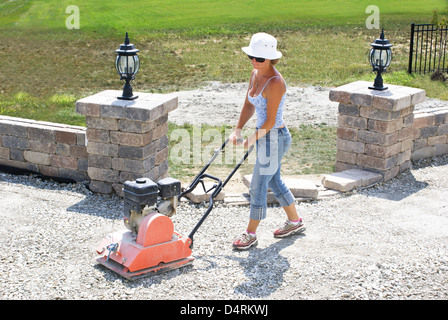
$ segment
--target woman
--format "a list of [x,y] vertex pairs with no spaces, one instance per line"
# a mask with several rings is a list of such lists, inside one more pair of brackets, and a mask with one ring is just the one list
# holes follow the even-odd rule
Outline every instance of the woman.
[[[274,66],[282,56],[281,52],[277,51],[277,40],[271,35],[264,33],[257,33],[252,36],[249,46],[241,48],[248,56],[253,66],[249,86],[244,104],[236,127],[228,139],[235,144],[243,144],[246,149],[255,143],[257,147],[257,156],[250,187],[250,218],[246,231],[233,242],[234,249],[245,250],[257,244],[256,230],[261,220],[266,218],[267,200],[267,190],[271,189],[287,215],[287,221],[273,233],[275,237],[285,237],[305,230],[303,223],[296,210],[294,197],[291,192],[281,179],[280,175],[281,159],[291,146],[291,136],[283,121],[283,109],[287,87],[283,78]],[[256,111],[257,117],[257,124],[255,133],[243,141],[240,131]]]

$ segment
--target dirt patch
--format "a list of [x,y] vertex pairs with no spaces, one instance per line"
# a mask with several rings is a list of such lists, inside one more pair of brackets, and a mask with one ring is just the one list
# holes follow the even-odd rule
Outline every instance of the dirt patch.
[[[247,83],[239,83],[231,84],[216,82],[209,82],[202,88],[189,91],[180,91],[176,93],[179,98],[179,103],[178,108],[169,114],[169,121],[179,124],[187,123],[196,124],[223,125],[223,124],[236,125],[245,98],[247,87]],[[287,126],[297,127],[303,124],[317,125],[321,124],[325,124],[333,126],[337,125],[338,103],[329,100],[329,93],[331,88],[316,86],[310,86],[306,87],[288,87],[287,96],[284,112],[284,116]],[[448,106],[448,101],[444,101],[436,99],[427,98],[426,101],[414,107],[417,109],[438,108]],[[254,127],[255,123],[255,116],[247,124],[248,127]]]

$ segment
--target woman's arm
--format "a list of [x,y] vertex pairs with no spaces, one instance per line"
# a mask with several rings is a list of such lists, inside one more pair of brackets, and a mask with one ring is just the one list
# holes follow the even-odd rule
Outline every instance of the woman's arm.
[[[239,119],[237,123],[236,127],[234,131],[229,137],[230,141],[231,141],[235,144],[237,144],[239,139],[241,139],[241,131],[244,126],[247,122],[253,115],[255,111],[255,107],[249,102],[248,98],[248,94],[250,89],[251,84],[250,80],[249,84],[242,110],[241,110]],[[254,70],[251,75],[251,81],[254,73]]]

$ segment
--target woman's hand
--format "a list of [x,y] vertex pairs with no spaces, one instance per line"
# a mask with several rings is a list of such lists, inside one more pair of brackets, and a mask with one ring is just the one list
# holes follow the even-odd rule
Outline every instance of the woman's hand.
[[234,129],[233,133],[229,136],[229,141],[233,143],[234,145],[238,145],[244,142],[243,141],[241,134],[241,129]]
[[243,144],[244,148],[248,149],[253,145],[256,143],[257,139],[257,132],[255,132],[255,133],[246,139],[244,140]]

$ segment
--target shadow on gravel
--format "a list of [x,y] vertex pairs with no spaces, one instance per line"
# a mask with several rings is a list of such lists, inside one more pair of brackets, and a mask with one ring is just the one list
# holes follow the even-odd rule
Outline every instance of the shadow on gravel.
[[235,293],[241,294],[251,298],[263,298],[269,296],[282,286],[284,273],[289,270],[290,265],[287,259],[280,254],[282,250],[294,244],[296,240],[306,236],[304,234],[294,235],[288,238],[282,239],[272,244],[268,247],[261,249],[256,247],[249,249],[249,256],[243,258],[232,256],[226,256],[226,258],[239,262],[243,269],[248,281],[239,285],[234,289]]
[[372,188],[371,190],[367,190],[368,194],[375,197],[387,200],[396,201],[400,201],[426,188],[429,184],[426,182],[418,181],[410,171],[408,171],[403,173],[399,176],[377,187]]
[[389,181],[382,184],[367,191],[369,195],[386,200],[396,201],[400,201],[428,187],[430,184],[425,181],[420,181],[415,178],[413,171],[430,168],[435,168],[447,165],[448,163],[448,154],[434,157],[417,161],[412,164],[411,170],[405,171]]
[[84,199],[73,205],[67,208],[67,211],[90,215],[97,216],[105,218],[109,220],[121,220],[123,217],[123,200],[116,196],[102,195],[87,195]]
[[149,287],[152,285],[158,285],[162,283],[162,281],[168,281],[181,275],[194,271],[194,264],[171,270],[157,274],[149,274],[143,277],[135,279],[127,279],[118,274],[99,263],[94,262],[93,268],[99,270],[102,274],[105,280],[112,282],[117,281],[121,281],[122,284],[130,288],[139,287],[137,286]]

